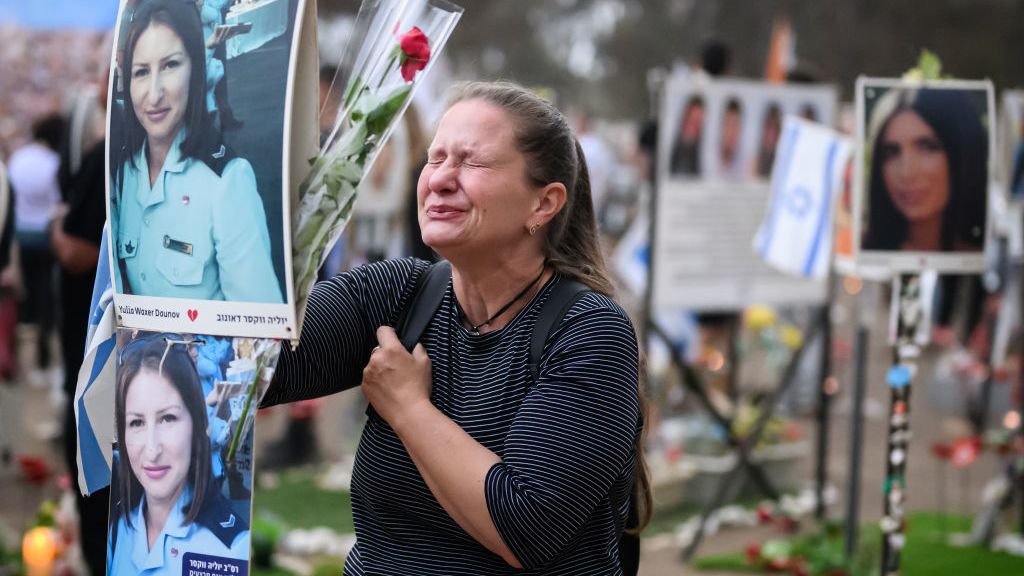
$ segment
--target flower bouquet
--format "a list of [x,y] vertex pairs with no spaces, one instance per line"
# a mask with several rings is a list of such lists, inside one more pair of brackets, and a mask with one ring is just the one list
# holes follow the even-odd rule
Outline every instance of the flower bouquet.
[[292,213],[293,241],[293,269],[298,318],[302,318],[308,296],[320,267],[350,218],[358,186],[370,169],[380,150],[407,106],[423,76],[429,72],[462,14],[462,8],[443,0],[363,0],[340,70],[349,72],[344,85],[336,80],[330,92],[343,85],[338,113],[329,136],[322,146],[319,155],[311,160],[311,170],[300,186],[297,205]]

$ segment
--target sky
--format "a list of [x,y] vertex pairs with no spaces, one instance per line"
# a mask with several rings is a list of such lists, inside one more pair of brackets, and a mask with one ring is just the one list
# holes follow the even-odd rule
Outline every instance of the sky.
[[15,24],[25,27],[39,29],[58,29],[69,28],[92,29],[111,29],[116,19],[118,0],[0,0],[0,25]]

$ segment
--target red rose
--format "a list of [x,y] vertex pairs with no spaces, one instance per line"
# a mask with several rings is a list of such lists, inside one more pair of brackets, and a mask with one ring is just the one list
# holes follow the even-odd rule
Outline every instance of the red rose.
[[755,564],[760,558],[760,554],[761,550],[759,545],[755,543],[751,543],[746,546],[745,553],[748,564]]
[[401,73],[404,80],[408,82],[413,80],[417,72],[425,68],[430,58],[431,53],[428,38],[418,27],[414,27],[399,38],[399,45],[401,52]]

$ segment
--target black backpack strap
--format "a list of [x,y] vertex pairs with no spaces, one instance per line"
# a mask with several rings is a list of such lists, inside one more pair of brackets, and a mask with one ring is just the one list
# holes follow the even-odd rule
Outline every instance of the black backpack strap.
[[587,286],[576,280],[562,278],[552,287],[552,291],[540,310],[532,333],[529,354],[529,367],[534,383],[539,377],[540,361],[544,346],[551,333],[561,322],[564,316],[580,297],[590,290]]
[[432,265],[420,275],[412,298],[402,311],[396,323],[396,331],[404,347],[411,352],[422,335],[427,325],[440,306],[445,294],[451,275],[451,264],[445,260]]
[[[640,557],[640,537],[638,533],[631,533],[624,530],[620,532],[619,543],[620,564],[623,570],[624,576],[635,576],[638,572]],[[630,496],[629,509],[627,516],[627,526],[632,527],[636,527],[639,523],[635,492],[635,486],[634,491]]]

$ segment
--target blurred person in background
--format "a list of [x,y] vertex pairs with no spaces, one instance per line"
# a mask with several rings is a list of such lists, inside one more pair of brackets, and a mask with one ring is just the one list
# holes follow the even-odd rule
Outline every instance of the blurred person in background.
[[36,366],[40,371],[50,368],[52,357],[50,341],[57,317],[54,280],[55,262],[50,242],[47,235],[47,224],[62,199],[56,177],[60,160],[58,154],[66,122],[58,115],[54,114],[37,121],[32,128],[33,140],[15,152],[8,163],[8,175],[11,186],[17,190],[15,209],[16,235],[19,247],[21,268],[26,290],[20,311],[21,321],[37,326]]
[[728,44],[719,39],[710,39],[703,44],[701,51],[701,69],[707,74],[712,77],[721,77],[731,74],[732,56],[731,49]]
[[[73,107],[69,123],[69,137],[61,158],[61,172],[65,174],[61,190],[64,202],[50,224],[50,240],[59,265],[59,282],[63,314],[60,333],[64,368],[64,391],[73,401],[79,370],[83,361],[92,291],[106,215],[105,194],[105,138],[101,131],[98,141],[85,130],[76,134],[75,126],[91,126],[94,117],[105,117],[113,36],[106,37],[98,49],[96,59],[99,75],[98,86],[83,86],[78,99],[94,98],[92,105],[81,104]],[[78,439],[73,402],[68,402],[64,412],[64,455],[78,509],[80,542],[84,559],[90,573],[97,576],[105,573],[105,536],[109,494],[109,488],[105,488],[87,497],[82,495],[78,481],[77,444]]]
[[[20,423],[17,423],[17,401],[8,395],[9,391],[8,385],[14,381],[16,362],[16,346],[17,297],[6,283],[6,274],[0,272],[0,470],[12,464],[14,453],[14,439],[19,433]],[[13,194],[8,184],[4,165],[0,161],[0,271],[6,270],[11,263],[14,237],[14,209]]]
[[576,115],[575,127],[578,139],[583,151],[591,178],[591,191],[595,214],[597,215],[599,228],[603,228],[603,216],[612,178],[617,164],[617,159],[614,152],[602,136],[596,131],[592,116],[585,112],[581,112]]

